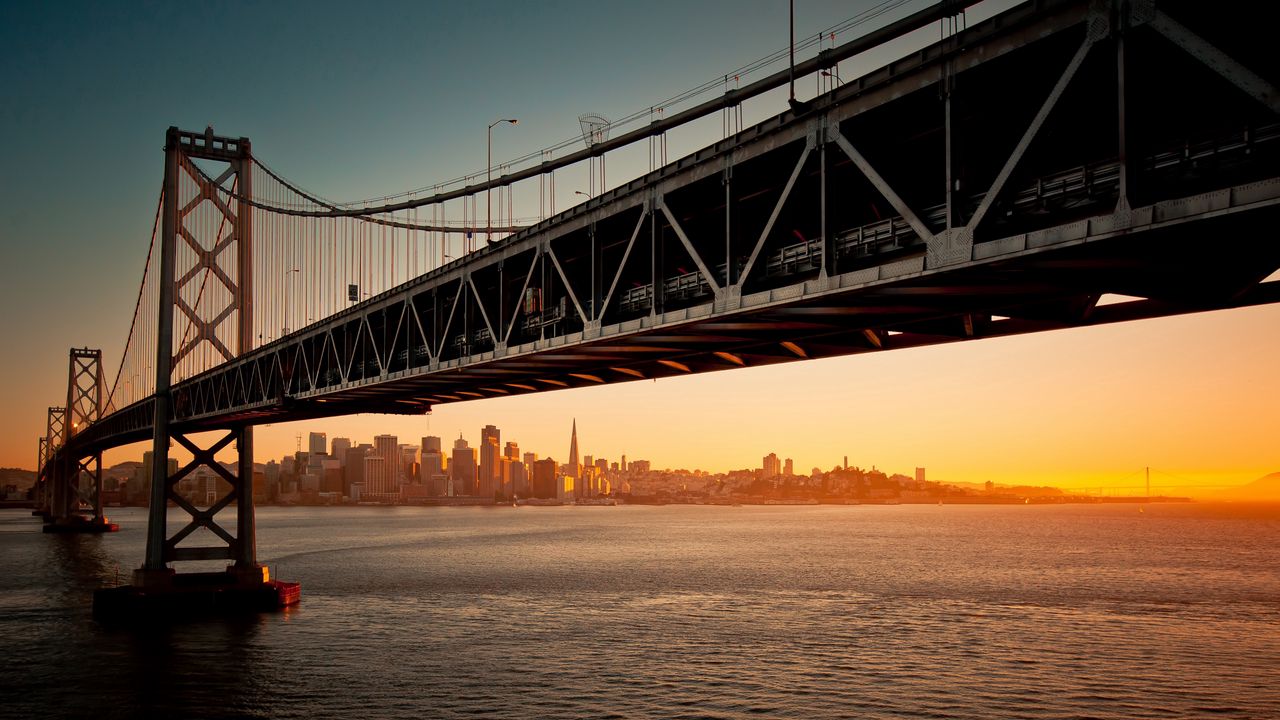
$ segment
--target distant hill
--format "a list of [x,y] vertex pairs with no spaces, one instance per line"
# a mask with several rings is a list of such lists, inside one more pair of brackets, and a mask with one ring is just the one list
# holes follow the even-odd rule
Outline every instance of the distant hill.
[[1275,472],[1244,485],[1220,491],[1213,495],[1214,499],[1231,500],[1265,500],[1280,501],[1280,472]]
[[[993,483],[993,490],[999,494],[1008,494],[1026,497],[1052,497],[1061,496],[1066,493],[1060,488],[1049,486],[1010,485],[998,483]],[[983,492],[987,489],[984,483],[978,483],[955,481],[939,481],[946,485],[950,485],[973,491]]]
[[16,468],[0,468],[0,488],[6,485],[13,484],[17,486],[20,490],[25,490],[34,485],[35,479],[35,471],[27,470]]

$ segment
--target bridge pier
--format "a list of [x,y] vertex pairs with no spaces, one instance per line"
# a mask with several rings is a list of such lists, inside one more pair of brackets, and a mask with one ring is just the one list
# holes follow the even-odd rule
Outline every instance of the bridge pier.
[[[171,475],[168,471],[168,439],[155,443],[164,450],[153,455],[153,469],[165,468],[153,475],[152,496],[148,520],[147,562],[133,573],[132,585],[95,591],[94,614],[101,619],[139,619],[162,615],[184,615],[200,611],[233,612],[274,610],[297,603],[300,598],[300,584],[271,580],[268,569],[256,561],[253,495],[252,427],[243,426],[228,430],[209,447],[202,447],[183,433],[172,433],[171,438],[191,453],[194,458]],[[223,571],[177,572],[171,562],[230,560]],[[190,520],[170,536],[167,527],[168,507],[171,503],[188,513]],[[236,533],[232,535],[216,521],[215,515],[234,504],[236,515]],[[208,504],[202,507],[177,490],[185,480],[188,487],[203,488]],[[217,454],[233,444],[238,454],[234,474],[215,458]],[[202,529],[222,542],[188,547],[182,542]],[[230,488],[214,501],[209,487],[220,479]],[[210,472],[196,473],[203,468]]]
[[[252,197],[252,161],[248,139],[214,137],[211,127],[201,134],[183,132],[172,126],[167,132],[160,248],[160,266],[150,499],[145,562],[134,572],[132,585],[96,591],[94,601],[95,616],[105,619],[153,616],[198,611],[257,611],[278,609],[299,602],[300,584],[271,580],[267,568],[257,562],[253,497],[253,433],[251,425],[241,423],[213,429],[224,434],[210,445],[201,448],[189,432],[174,426],[193,411],[181,397],[175,404],[171,380],[174,367],[203,342],[229,361],[252,350],[252,225],[250,208],[237,202],[218,206],[232,235],[210,239],[191,232],[184,220],[196,205],[180,199],[179,179],[185,174],[206,196],[216,197],[216,191],[191,160],[220,161],[228,166],[220,181],[228,179],[243,197]],[[235,245],[234,263],[223,269],[219,279],[234,301],[213,321],[206,321],[180,299],[179,292],[194,276],[177,277],[176,260],[180,228],[182,240],[202,253],[208,252],[219,243]],[[174,348],[174,310],[178,307],[199,329]],[[178,573],[171,563],[231,560],[223,571]],[[167,529],[169,503],[185,511],[190,521],[171,535]],[[233,313],[236,321],[234,353],[223,343],[218,326]],[[192,460],[171,474],[169,456],[174,441],[190,453]],[[215,515],[234,504],[237,517],[234,535],[216,521]],[[237,456],[234,474],[215,458],[233,443]],[[215,539],[192,547],[182,543],[200,530]],[[220,495],[213,489],[220,481],[230,488]],[[179,483],[185,483],[186,494],[179,492]],[[203,496],[193,486],[202,484]]]

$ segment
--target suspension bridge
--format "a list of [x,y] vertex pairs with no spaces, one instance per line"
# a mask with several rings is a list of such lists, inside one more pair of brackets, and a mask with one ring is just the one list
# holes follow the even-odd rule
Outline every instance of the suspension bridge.
[[[264,164],[248,139],[169,128],[151,246],[124,355],[109,381],[98,350],[73,349],[65,406],[50,408],[39,449],[41,509],[53,529],[107,529],[98,500],[92,521],[76,517],[81,504],[100,496],[102,451],[127,443],[151,440],[151,506],[145,559],[127,592],[154,598],[210,586],[277,593],[255,556],[252,481],[254,425],[365,412],[423,413],[440,404],[1279,302],[1280,247],[1274,230],[1280,217],[1280,73],[1266,32],[1198,3],[1043,0],[1022,4],[972,27],[955,22],[965,4],[945,1],[704,102],[611,137],[594,126],[583,148],[554,158],[545,152],[445,185],[358,204],[327,201]],[[725,139],[614,187],[604,188],[604,160],[613,151],[647,141],[652,159],[668,131],[719,112],[726,120]],[[838,64],[934,24],[939,40],[859,77],[839,80]],[[547,202],[557,169],[588,164],[601,191],[560,213]],[[232,489],[209,507],[195,507],[173,490],[177,482],[205,464]],[[790,85],[791,101],[757,126],[734,124],[744,101]],[[547,216],[529,225],[512,219],[512,195],[535,190]],[[174,573],[177,562],[230,560],[227,574]],[[796,78],[828,78],[814,98],[795,99]],[[172,533],[165,518],[169,502],[185,510],[190,521]],[[185,447],[194,460],[170,473],[171,441]],[[217,452],[238,452],[238,473],[214,461]],[[498,222],[476,211],[497,192]],[[224,528],[216,516],[234,509],[235,524]],[[215,432],[217,440],[201,447],[194,434]]]

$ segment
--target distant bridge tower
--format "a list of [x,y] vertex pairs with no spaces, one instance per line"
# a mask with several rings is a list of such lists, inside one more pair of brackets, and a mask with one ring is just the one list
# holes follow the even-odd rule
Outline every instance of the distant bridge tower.
[[100,349],[72,348],[69,352],[67,399],[63,419],[63,446],[54,465],[57,478],[52,485],[54,501],[51,509],[55,525],[78,519],[74,516],[83,500],[90,500],[94,507],[93,525],[107,525],[102,510],[102,457],[100,449],[82,455],[71,451],[69,441],[73,436],[101,418],[103,411],[103,387],[102,354]]
[[[256,560],[252,485],[253,467],[252,429],[243,422],[229,421],[220,428],[226,435],[204,449],[181,432],[170,432],[173,419],[189,419],[195,410],[185,397],[174,398],[170,388],[174,373],[187,377],[248,352],[252,347],[252,210],[238,199],[252,197],[252,160],[249,139],[216,137],[210,127],[200,134],[169,127],[166,139],[162,215],[154,425],[149,518],[145,563],[135,574],[136,587],[169,586],[173,572],[170,561],[233,560],[231,571],[244,581],[259,584],[267,578]],[[198,508],[176,492],[176,483],[203,464],[228,483],[232,490],[206,508]],[[166,506],[172,501],[190,515],[190,521],[171,536],[167,531]],[[195,456],[193,460],[169,476],[170,441],[176,441]],[[238,453],[237,472],[233,475],[214,458],[234,441]],[[215,521],[216,513],[235,503],[237,518],[234,536]],[[216,540],[194,547],[179,545],[200,528]],[[175,308],[182,313],[186,329],[181,337],[175,334]]]
[[48,487],[44,477],[44,469],[48,461],[48,438],[42,435],[38,440],[38,450],[35,483],[32,490],[32,497],[35,507],[33,515],[47,514],[49,504],[47,495]]
[[56,489],[62,476],[57,470],[58,451],[65,442],[65,429],[66,407],[49,407],[47,411],[46,432],[44,438],[44,452],[43,461],[40,467],[38,481],[44,488],[44,501],[40,508],[49,520],[57,514],[55,510],[58,503],[63,501],[63,493]]

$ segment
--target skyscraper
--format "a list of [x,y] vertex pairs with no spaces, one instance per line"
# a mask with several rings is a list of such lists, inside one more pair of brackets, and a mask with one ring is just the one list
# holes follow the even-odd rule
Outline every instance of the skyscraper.
[[532,497],[548,499],[557,497],[556,487],[557,479],[557,466],[553,458],[542,459],[532,463]]
[[311,456],[327,454],[327,438],[326,433],[316,432],[311,432],[309,436],[309,442],[308,449]]
[[454,445],[450,462],[449,468],[454,496],[473,496],[477,494],[477,474],[476,451],[470,447],[460,434]]
[[505,487],[505,491],[512,496],[529,497],[530,493],[528,482],[528,470],[521,458],[518,444],[510,441],[505,444],[504,453],[506,476],[509,486]]
[[331,448],[330,455],[338,459],[344,466],[346,461],[346,451],[352,447],[352,443],[349,438],[334,438],[331,442]]
[[364,472],[365,466],[364,459],[373,448],[367,444],[362,444],[349,450],[345,453],[343,470],[344,478],[343,494],[352,495],[351,489],[353,484],[360,484],[365,487],[367,492],[371,492],[364,483]]
[[[569,454],[569,460],[567,466],[567,474],[576,480],[581,477],[581,467],[578,448],[578,441],[576,431],[576,417],[573,421],[570,447]],[[576,486],[580,488],[580,485]]]
[[361,495],[375,501],[387,501],[392,495],[392,488],[393,484],[390,478],[389,466],[381,455],[369,454],[363,458],[363,477],[364,490]]
[[[382,458],[387,475],[389,484],[387,492],[395,492],[398,480],[399,454],[398,437],[390,435],[379,435],[374,438],[374,449],[372,454]],[[369,487],[369,479],[366,475],[366,492],[374,492]]]
[[763,458],[763,468],[762,477],[766,479],[775,477],[781,474],[782,468],[781,461],[775,453],[771,453]]
[[446,485],[447,479],[444,470],[444,456],[441,450],[441,438],[434,436],[422,437],[422,445],[420,467],[420,480],[429,487],[432,495],[447,495]]
[[480,462],[478,477],[478,494],[482,497],[492,497],[501,487],[501,463],[500,430],[492,425],[486,425],[481,431],[481,441],[479,450]]

